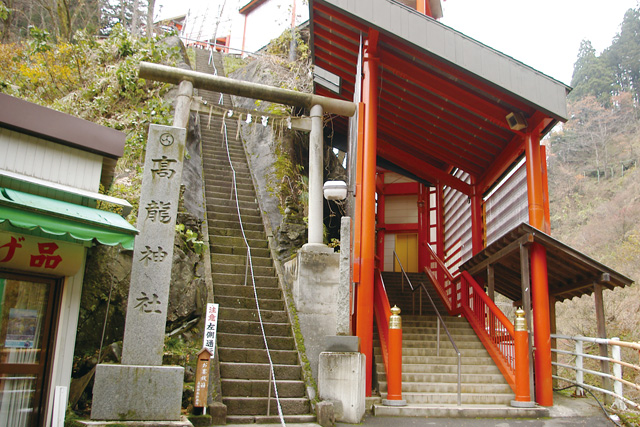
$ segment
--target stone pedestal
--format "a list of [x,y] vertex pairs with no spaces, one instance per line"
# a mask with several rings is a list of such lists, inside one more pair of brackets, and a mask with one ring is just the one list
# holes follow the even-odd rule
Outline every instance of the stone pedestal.
[[318,378],[318,386],[319,396],[321,400],[337,401],[342,403],[342,414],[336,414],[336,421],[357,424],[361,422],[365,412],[365,396],[366,378],[365,373],[366,369],[365,356],[360,353],[348,353],[322,352],[319,357]]
[[122,365],[97,365],[93,391],[92,420],[143,421],[180,421],[184,368],[173,366],[162,366],[163,351],[170,285],[175,229],[185,148],[186,129],[157,125],[151,125],[149,130],[139,207],[137,228],[141,231],[134,244],[133,261],[123,342]]
[[99,364],[96,369],[91,418],[95,420],[116,420],[139,421],[143,420],[166,421],[179,421],[181,408],[184,371],[184,367],[170,366],[144,366]]
[[339,280],[339,254],[332,251],[328,252],[320,252],[300,250],[297,256],[295,278],[292,288],[292,292],[298,315],[301,331],[304,337],[307,356],[309,360],[314,378],[317,378],[319,353],[325,350],[325,336],[330,335],[336,335],[336,311]]

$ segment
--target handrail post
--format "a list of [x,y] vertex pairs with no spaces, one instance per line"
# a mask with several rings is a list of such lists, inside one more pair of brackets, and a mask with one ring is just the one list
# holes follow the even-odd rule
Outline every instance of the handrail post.
[[389,334],[388,338],[389,342],[388,357],[389,366],[388,366],[387,389],[387,399],[383,399],[383,404],[387,406],[406,406],[406,401],[402,399],[402,328],[400,312],[400,308],[394,306],[391,310],[392,313],[389,319]]
[[440,319],[441,318],[437,317],[437,357],[441,356],[440,355]]
[[581,340],[576,340],[575,350],[576,356],[576,383],[579,387],[576,388],[575,395],[579,397],[584,396],[584,388],[582,388],[584,383],[583,364],[583,344]]
[[458,350],[457,353],[457,406],[461,406],[461,354]]
[[[626,410],[627,408],[625,403],[620,397],[624,397],[623,396],[623,383],[617,380],[622,379],[622,366],[618,363],[613,363],[613,373],[616,380],[614,383],[614,392],[617,396],[621,396],[616,398],[612,406],[619,410]],[[617,362],[621,362],[621,351],[620,346],[616,345],[612,345],[612,358]],[[619,341],[619,338],[615,337],[610,340],[613,341]]]
[[518,309],[516,312],[516,318],[514,324],[515,335],[514,339],[515,353],[515,400],[511,402],[511,406],[518,407],[534,407],[535,403],[531,401],[530,390],[529,365],[528,342],[528,333],[524,310]]

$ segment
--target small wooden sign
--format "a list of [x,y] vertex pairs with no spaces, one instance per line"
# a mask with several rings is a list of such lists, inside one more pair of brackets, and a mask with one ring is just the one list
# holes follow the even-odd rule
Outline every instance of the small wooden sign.
[[215,353],[216,333],[217,329],[218,311],[219,305],[216,303],[208,303],[205,321],[205,327],[203,343],[203,347],[209,349],[212,358]]
[[194,407],[203,408],[207,406],[208,387],[210,368],[210,360],[213,355],[208,348],[204,348],[196,355],[198,356],[195,379],[195,384]]

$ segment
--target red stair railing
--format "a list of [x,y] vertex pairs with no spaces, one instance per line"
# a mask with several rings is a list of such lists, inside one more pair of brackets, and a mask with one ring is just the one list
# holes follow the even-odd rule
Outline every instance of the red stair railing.
[[504,376],[511,388],[515,391],[515,333],[513,325],[468,272],[464,272],[454,277],[444,263],[436,254],[429,244],[425,244],[428,254],[428,264],[424,269],[450,314],[455,315],[461,314],[467,319],[488,352]]
[[441,299],[444,303],[450,315],[454,315],[459,314],[460,307],[459,294],[459,276],[453,277],[449,270],[440,258],[436,254],[428,243],[424,242],[427,249],[428,262],[424,269],[425,272],[429,277]]
[[374,313],[376,320],[380,340],[385,372],[389,378],[388,366],[389,348],[389,318],[391,314],[390,306],[387,294],[382,277],[381,273],[378,269],[374,282]]
[[513,325],[468,272],[463,271],[461,275],[461,313],[467,319],[479,338],[513,390],[515,391],[515,377],[516,373],[515,366],[515,333]]

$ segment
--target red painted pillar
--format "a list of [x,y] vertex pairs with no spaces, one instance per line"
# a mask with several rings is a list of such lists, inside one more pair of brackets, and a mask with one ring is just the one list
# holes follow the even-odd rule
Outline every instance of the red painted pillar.
[[547,234],[551,235],[550,220],[549,193],[548,188],[548,177],[546,147],[542,144],[540,147],[541,170],[543,198],[544,225],[543,231]]
[[418,210],[418,271],[420,272],[424,271],[424,268],[428,266],[429,262],[426,245],[429,241],[430,226],[429,217],[429,188],[419,183],[419,190],[417,206]]
[[360,341],[361,352],[366,356],[366,396],[371,396],[372,350],[373,328],[375,251],[376,247],[375,236],[375,213],[377,130],[379,74],[379,60],[377,56],[377,37],[370,37],[365,44],[363,67],[363,83],[362,98],[365,105],[364,124],[364,146],[362,190],[362,208],[361,263],[360,282],[358,290],[356,331]]
[[[514,340],[515,352],[515,367],[516,371],[515,386],[515,402],[530,402],[529,356],[528,341],[528,333],[524,310],[518,309],[516,312],[516,319],[514,324],[515,334]],[[513,406],[519,406],[517,404]]]
[[391,310],[391,315],[389,321],[389,327],[388,331],[389,335],[388,373],[387,384],[387,399],[383,399],[383,404],[389,406],[406,406],[406,401],[402,399],[402,327],[400,314],[401,310],[395,305]]
[[384,251],[386,230],[385,207],[384,182],[384,172],[382,172],[377,174],[376,180],[377,184],[377,219],[376,223],[377,231],[377,246],[376,253],[378,266],[381,271],[384,270]]
[[482,195],[478,193],[477,188],[475,185],[475,179],[472,178],[473,194],[470,201],[471,203],[472,238],[472,253],[475,255],[484,249],[483,227],[484,229],[482,210]]
[[441,260],[444,260],[445,256],[444,225],[444,194],[443,185],[438,184],[436,188],[436,229],[437,235],[436,239],[437,253]]
[[[550,322],[546,249],[535,242],[531,248],[530,254],[531,276],[531,295],[533,310],[535,357],[535,386],[537,403],[543,406],[553,406],[552,372],[551,357]],[[538,131],[526,133],[525,144],[528,196],[530,225],[540,230],[544,230],[544,194],[540,150],[540,136]]]

